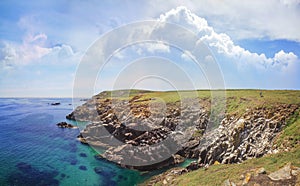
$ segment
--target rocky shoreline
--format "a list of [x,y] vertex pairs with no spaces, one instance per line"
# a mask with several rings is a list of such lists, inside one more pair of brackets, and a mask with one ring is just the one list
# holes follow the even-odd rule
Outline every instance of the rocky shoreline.
[[[165,104],[165,117],[160,118],[161,111],[159,102],[155,102],[153,106],[149,110],[149,104],[153,104],[153,99],[144,99],[142,95],[137,95],[128,100],[116,99],[108,98],[108,93],[104,92],[88,100],[85,104],[76,108],[72,113],[67,116],[67,119],[92,122],[79,134],[78,138],[81,142],[93,146],[94,148],[105,149],[105,152],[101,156],[124,167],[140,170],[153,170],[180,163],[186,158],[191,158],[199,160],[189,165],[186,172],[216,163],[228,164],[233,163],[240,163],[245,160],[260,157],[266,154],[275,153],[278,151],[273,145],[273,141],[287,123],[287,119],[299,109],[299,105],[287,104],[276,104],[272,108],[262,107],[247,110],[241,115],[226,115],[222,120],[219,126],[211,130],[207,131],[207,126],[209,122],[209,114],[208,110],[209,106],[206,100],[185,100],[186,105],[182,106],[178,102]],[[193,106],[196,101],[205,102],[204,106],[200,108]],[[170,154],[172,150],[173,154],[165,158],[161,156]],[[150,165],[146,163],[153,161]],[[179,123],[183,121],[184,125]],[[157,162],[154,160],[162,160]]]

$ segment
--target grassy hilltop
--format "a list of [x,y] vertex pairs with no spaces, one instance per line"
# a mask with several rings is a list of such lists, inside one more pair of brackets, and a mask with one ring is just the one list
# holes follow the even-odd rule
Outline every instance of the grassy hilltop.
[[[159,98],[168,104],[177,103],[184,99],[181,98],[191,98],[195,97],[195,96],[201,100],[204,106],[209,106],[213,92],[221,92],[222,96],[224,95],[226,100],[226,113],[230,115],[235,114],[240,115],[247,109],[251,109],[256,107],[260,107],[271,108],[278,104],[300,104],[300,91],[296,90],[263,90],[245,89],[241,90],[237,89],[230,89],[228,90],[213,90],[181,91],[159,91],[137,90],[124,90],[127,94],[118,95],[118,91],[106,91],[106,96],[102,98],[105,99],[113,94],[113,98],[121,99],[125,99],[129,100],[138,95],[141,96],[138,103],[144,103],[148,102],[152,98]],[[101,95],[104,93],[100,93],[96,97]]]
[[[290,161],[295,166],[300,166],[300,120],[299,109],[289,118],[287,118],[287,124],[283,130],[278,136],[275,141],[275,146],[278,146],[281,150],[278,154],[266,155],[261,158],[256,158],[248,160],[240,164],[218,164],[210,166],[208,169],[200,169],[175,177],[171,185],[221,185],[228,178],[236,183],[240,181],[241,175],[246,173],[255,174],[255,171],[259,168],[264,167],[267,173],[277,170]],[[300,91],[294,90],[226,90],[226,115],[232,116],[230,115],[241,116],[247,109],[262,108],[272,110],[273,107],[280,104],[287,104],[300,105]],[[144,91],[140,100],[148,100],[148,98],[157,97],[161,98],[167,103],[173,103],[180,102],[180,97],[178,92],[168,91],[170,92],[158,92]],[[207,90],[198,90],[197,92],[200,100],[203,100],[204,103],[208,108],[211,97],[211,92]],[[135,90],[130,93],[130,98],[131,98],[137,95],[141,95],[141,91]],[[164,185],[162,181],[154,185]]]
[[[294,166],[300,167],[300,91],[296,90],[259,90],[245,89],[243,90],[221,90],[173,91],[128,90],[106,91],[94,96],[90,103],[96,103],[100,105],[107,105],[117,100],[121,100],[129,103],[133,113],[139,116],[142,112],[147,116],[147,109],[150,104],[157,102],[164,103],[171,111],[171,115],[186,99],[194,101],[198,99],[201,106],[207,110],[209,115],[218,109],[225,111],[224,118],[234,118],[235,121],[244,118],[249,121],[256,121],[256,117],[262,117],[265,122],[272,121],[280,123],[279,132],[275,132],[276,137],[269,141],[279,153],[268,154],[258,158],[249,159],[239,164],[223,164],[217,163],[212,165],[207,169],[202,168],[181,175],[173,176],[167,184],[170,185],[222,185],[225,179],[229,179],[240,186],[242,176],[252,175],[249,184],[260,183],[264,184],[263,180],[254,180],[259,178],[254,176],[259,168],[264,167],[267,174],[279,169],[290,161]],[[156,182],[150,181],[143,183],[147,185],[166,185],[163,182],[166,178],[168,172],[161,175],[155,176]],[[236,130],[240,133],[245,130],[243,125],[231,130]],[[212,99],[217,100],[217,104],[212,107]],[[85,112],[89,109],[84,109],[79,112]],[[300,180],[298,174],[298,183]],[[272,122],[268,127],[271,127]]]

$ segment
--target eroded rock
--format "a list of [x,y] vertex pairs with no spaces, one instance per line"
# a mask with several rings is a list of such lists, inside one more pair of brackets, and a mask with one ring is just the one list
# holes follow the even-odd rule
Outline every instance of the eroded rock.
[[[217,161],[223,163],[238,163],[250,158],[260,157],[268,153],[273,153],[274,151],[272,142],[285,125],[288,117],[295,112],[298,107],[297,105],[280,104],[271,109],[260,107],[253,109],[249,109],[241,116],[226,116],[220,123],[219,127],[207,129],[209,122],[209,112],[204,108],[200,108],[192,107],[196,100],[187,100],[186,106],[182,107],[177,103],[166,105],[165,115],[162,115],[159,104],[150,111],[149,104],[153,99],[144,99],[139,95],[135,96],[129,100],[118,100],[106,98],[107,95],[102,94],[94,97],[81,106],[76,108],[67,118],[76,120],[92,122],[80,133],[79,138],[82,143],[106,149],[106,152],[102,156],[111,161],[113,161],[125,166],[125,157],[131,157],[133,162],[140,162],[142,165],[149,160],[141,158],[145,154],[151,159],[161,158],[161,152],[170,151],[169,147],[162,146],[155,149],[152,147],[162,142],[172,136],[171,141],[180,148],[173,153],[185,158],[193,158],[198,159],[198,162],[190,165],[190,169],[199,168],[199,165],[210,165]],[[176,158],[171,157],[172,160],[165,161],[164,165],[177,164]],[[149,150],[140,151],[133,147],[144,147]],[[155,169],[163,165],[157,163],[157,167],[153,166],[148,167],[147,170],[151,168]],[[183,140],[187,135],[190,139]]]
[[73,124],[69,124],[65,122],[59,122],[61,123],[57,123],[56,125],[61,128],[69,128],[74,129],[79,127],[76,126],[71,125]]

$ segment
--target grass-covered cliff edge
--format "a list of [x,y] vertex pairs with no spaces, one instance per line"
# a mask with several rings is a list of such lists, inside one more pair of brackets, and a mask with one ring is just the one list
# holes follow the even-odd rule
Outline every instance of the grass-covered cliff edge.
[[[142,163],[148,159],[140,160],[141,155],[151,151],[156,152],[165,151],[167,147],[159,147],[162,149],[152,149],[153,145],[161,142],[179,129],[179,120],[184,120],[190,127],[181,129],[181,135],[185,136],[192,131],[189,140],[183,144],[174,155],[161,163],[157,163],[150,166],[126,166],[142,170],[150,170],[182,162],[186,158],[192,158],[196,160],[188,169],[172,170],[157,176],[145,183],[151,185],[222,185],[226,179],[229,184],[233,183],[242,184],[246,180],[248,184],[260,183],[269,184],[284,184],[276,181],[267,182],[269,178],[265,175],[255,177],[256,171],[263,166],[266,173],[274,171],[289,162],[296,166],[300,166],[299,138],[300,130],[299,121],[300,91],[286,90],[226,90],[226,98],[221,98],[226,104],[224,109],[225,113],[217,125],[213,130],[207,131],[207,127],[210,123],[211,107],[211,98],[212,92],[207,90],[201,90],[191,93],[184,91],[185,98],[180,97],[181,93],[175,92],[157,92],[137,90],[123,90],[111,92],[107,91],[94,96],[82,106],[75,109],[67,118],[92,122],[81,132],[80,139],[93,146],[107,149],[102,156],[109,160],[125,166],[129,152],[131,161]],[[114,147],[109,146],[112,136],[122,143]],[[287,183],[294,185],[297,181],[294,175]],[[141,146],[145,148],[143,152],[135,151],[135,146]],[[159,153],[151,153],[151,160],[160,157]],[[172,139],[175,145],[181,143],[175,135]],[[104,130],[109,132],[111,136],[104,136]],[[165,113],[161,113],[160,107],[165,107]],[[148,131],[136,130],[141,126]],[[200,107],[195,107],[194,103],[199,103]],[[138,123],[141,119],[147,122]],[[215,105],[214,109],[222,109]],[[127,154],[123,153],[124,148]],[[184,101],[185,106],[181,106]]]

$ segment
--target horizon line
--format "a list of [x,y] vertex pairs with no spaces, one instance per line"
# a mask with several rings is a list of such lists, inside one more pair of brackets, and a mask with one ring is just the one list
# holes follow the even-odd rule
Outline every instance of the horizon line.
[[271,91],[300,91],[300,89],[269,89],[251,88],[231,88],[227,89],[199,89],[193,90],[189,89],[177,90],[159,90],[141,89],[123,89],[109,90],[105,90],[91,96],[74,97],[70,96],[48,96],[0,96],[0,100],[2,98],[6,99],[13,98],[21,98],[26,99],[41,98],[39,99],[46,98],[55,99],[59,98],[62,99],[66,98],[71,99],[83,99],[90,98],[103,92],[108,91],[118,91],[133,90],[142,91],[161,92],[180,91],[218,91],[222,90],[227,91],[244,90],[248,90]]

